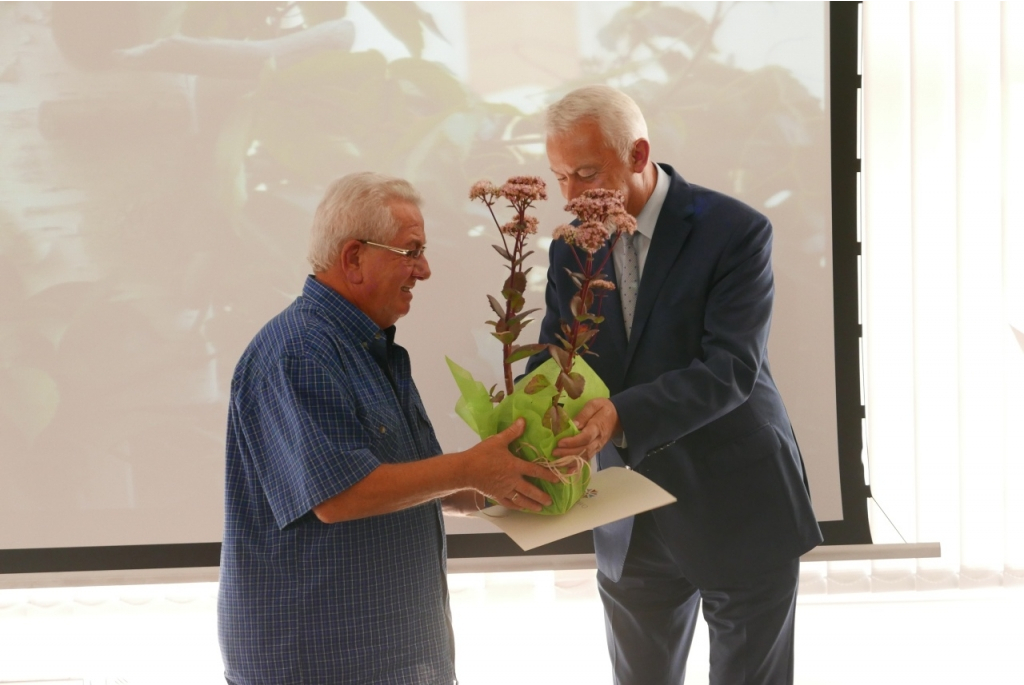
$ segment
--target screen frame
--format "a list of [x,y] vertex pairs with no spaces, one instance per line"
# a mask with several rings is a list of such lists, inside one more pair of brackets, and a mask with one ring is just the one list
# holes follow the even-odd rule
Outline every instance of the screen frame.
[[[862,458],[863,442],[862,424],[865,414],[861,390],[861,341],[859,273],[860,255],[858,189],[860,166],[858,151],[860,71],[859,60],[861,2],[830,2],[828,7],[829,65],[830,80],[829,93],[831,160],[834,338],[839,466],[843,519],[819,522],[826,545],[871,544],[867,500],[870,496]],[[219,567],[221,543],[215,542],[194,543],[18,549],[0,549],[0,575],[19,574],[195,568]],[[503,533],[451,534],[447,536],[448,559],[493,560],[493,570],[502,571],[501,560],[528,557],[536,559],[566,555],[593,555],[594,547],[589,531],[525,552]]]

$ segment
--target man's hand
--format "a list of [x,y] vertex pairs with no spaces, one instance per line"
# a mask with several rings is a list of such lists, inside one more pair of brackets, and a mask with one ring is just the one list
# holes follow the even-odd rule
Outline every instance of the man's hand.
[[394,512],[438,498],[452,498],[447,504],[451,508],[464,510],[478,500],[459,494],[466,491],[483,494],[511,509],[525,509],[536,511],[551,503],[551,497],[524,478],[531,477],[557,483],[558,477],[548,469],[515,457],[508,449],[508,444],[522,434],[526,423],[521,418],[507,429],[464,452],[447,454],[400,464],[381,464],[359,482],[314,507],[314,513],[323,523],[334,523]]
[[553,453],[554,457],[577,455],[589,460],[614,436],[622,431],[614,404],[604,397],[588,401],[573,420],[580,431],[578,435],[561,439]]
[[526,480],[527,476],[555,483],[559,479],[551,470],[516,457],[508,451],[508,445],[522,434],[526,424],[523,419],[519,419],[507,429],[483,441],[463,454],[466,461],[470,487],[510,509],[524,509],[538,511],[551,503],[551,498],[542,490]]

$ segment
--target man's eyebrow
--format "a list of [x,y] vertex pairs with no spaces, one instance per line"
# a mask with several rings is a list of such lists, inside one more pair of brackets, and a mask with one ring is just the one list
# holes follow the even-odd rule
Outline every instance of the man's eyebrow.
[[[598,169],[599,165],[597,164],[585,164],[578,167],[567,172],[569,175],[576,174],[582,170],[589,169]],[[561,173],[549,167],[550,171],[557,176]]]

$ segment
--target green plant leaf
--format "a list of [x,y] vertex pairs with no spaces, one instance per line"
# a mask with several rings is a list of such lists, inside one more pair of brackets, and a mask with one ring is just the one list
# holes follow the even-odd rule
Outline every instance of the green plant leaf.
[[511,349],[511,353],[506,358],[504,362],[510,364],[541,352],[547,349],[547,345],[543,344],[531,344],[527,345],[515,346]]

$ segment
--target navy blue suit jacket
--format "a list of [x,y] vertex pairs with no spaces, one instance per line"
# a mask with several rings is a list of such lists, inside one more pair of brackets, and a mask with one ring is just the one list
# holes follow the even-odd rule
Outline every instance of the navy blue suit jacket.
[[[774,292],[771,264],[772,228],[768,218],[729,196],[686,183],[670,166],[659,165],[671,175],[670,189],[658,219],[642,275],[632,330],[627,342],[618,292],[605,295],[600,310],[605,319],[586,359],[608,386],[629,446],[624,450],[608,443],[597,457],[599,468],[628,465],[672,493],[679,501],[654,511],[657,524],[678,566],[692,583],[705,588],[745,579],[796,558],[822,541],[810,502],[801,455],[784,404],[772,378],[766,354]],[[576,289],[563,267],[578,269],[570,247],[558,240],[551,245],[546,302],[540,342],[554,343],[560,320],[572,321],[569,302]],[[613,580],[620,578],[632,528],[632,517],[594,530],[598,568]],[[611,258],[605,269],[608,280],[616,280]],[[542,362],[547,354],[531,357],[530,369]],[[595,255],[595,264],[602,262],[606,248]]]

